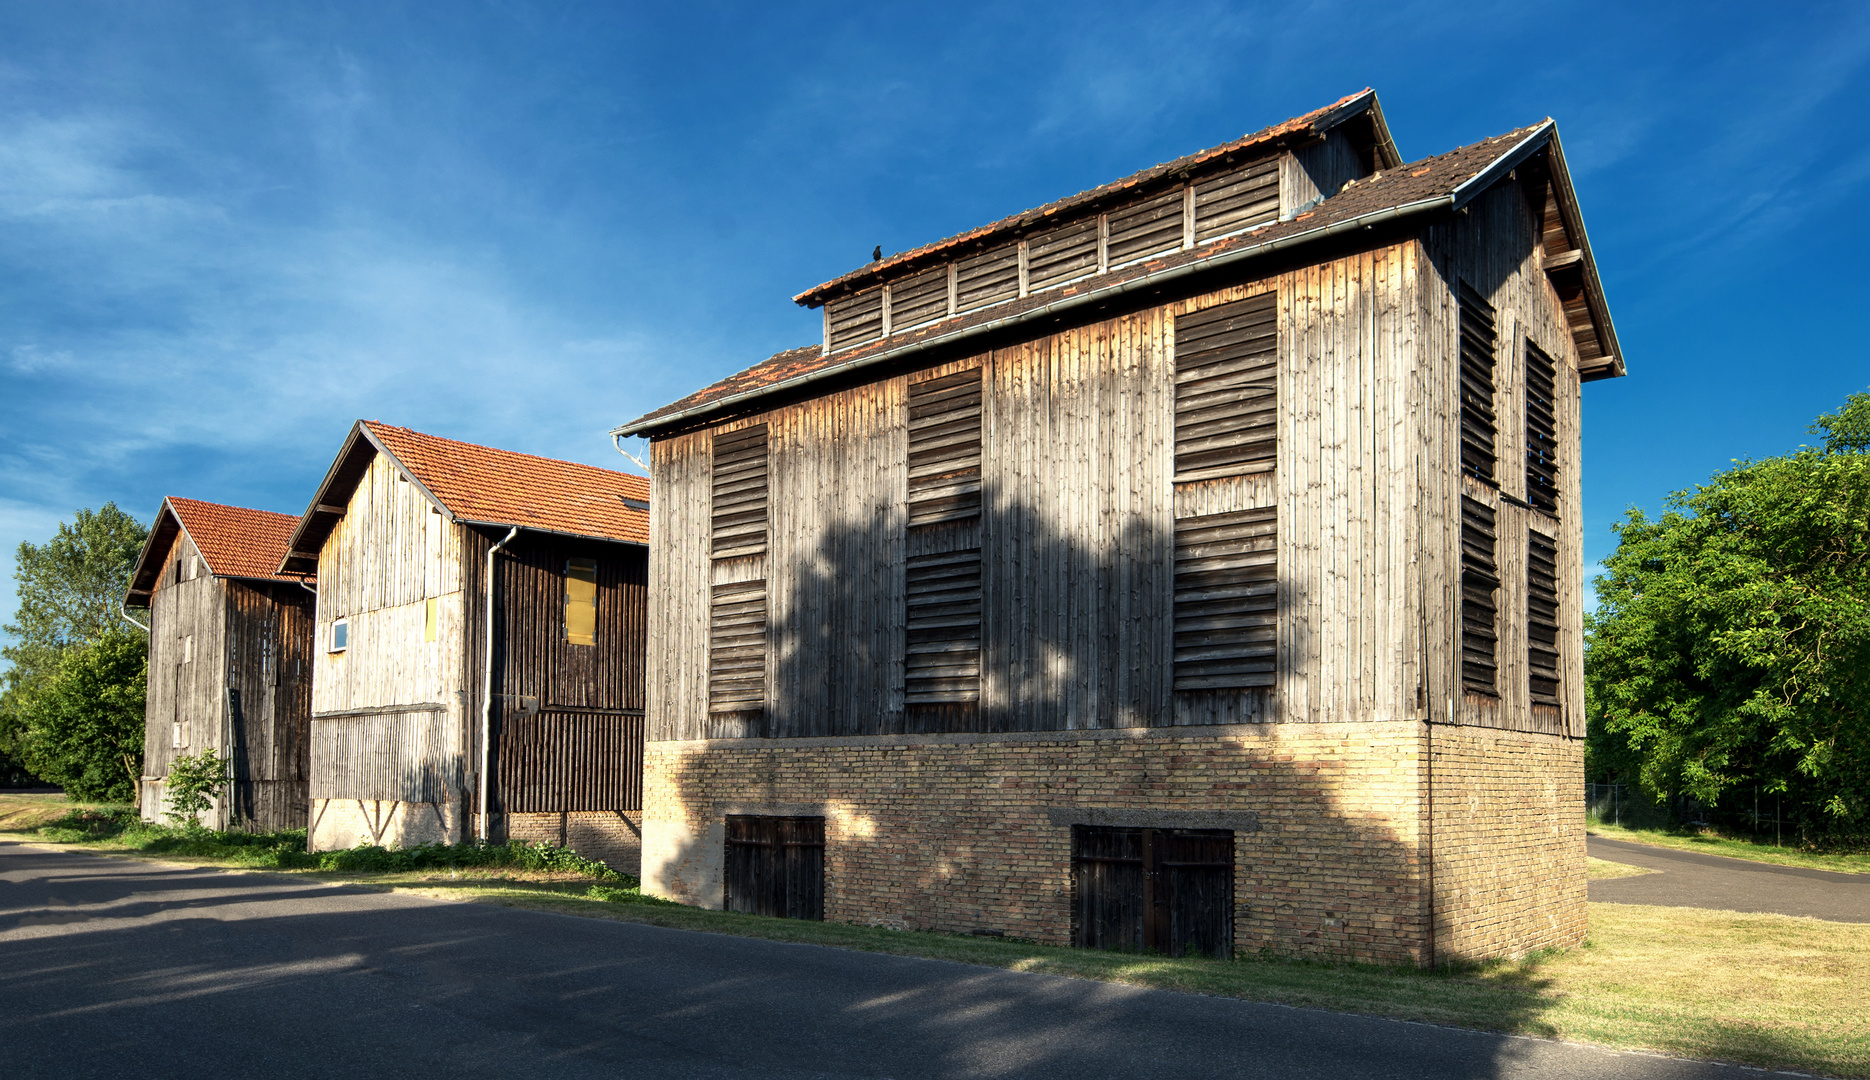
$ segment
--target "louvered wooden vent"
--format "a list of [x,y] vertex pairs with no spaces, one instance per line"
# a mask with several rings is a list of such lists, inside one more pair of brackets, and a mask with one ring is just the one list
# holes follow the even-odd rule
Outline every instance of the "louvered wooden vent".
[[757,713],[764,708],[767,611],[765,580],[753,580],[712,586],[711,600],[708,699],[710,713]]
[[839,351],[1022,297],[1064,287],[1087,278],[1231,236],[1277,221],[1279,212],[1279,158],[1271,157],[1189,180],[1168,189],[1151,191],[1098,213],[1087,207],[1084,216],[1048,225],[1039,231],[929,267],[826,302],[824,313],[827,350]]
[[1181,482],[1249,472],[1271,467],[1275,461],[1277,414],[1277,344],[1275,295],[1268,294],[1179,316],[1175,319],[1176,417],[1175,481]]
[[1496,515],[1493,509],[1471,498],[1463,497],[1461,535],[1461,661],[1463,685],[1468,691],[1497,695],[1498,675],[1498,648],[1497,599],[1499,585],[1497,553]]
[[1528,340],[1525,346],[1526,501],[1535,508],[1556,514],[1559,496],[1555,404],[1555,366],[1551,358]]
[[1560,704],[1557,573],[1557,548],[1554,540],[1529,529],[1527,566],[1528,642],[1528,663],[1531,701],[1535,704],[1556,706]]
[[1496,479],[1497,425],[1494,401],[1495,383],[1495,317],[1492,306],[1463,282],[1459,290],[1461,465],[1463,472],[1490,483]]
[[912,527],[979,516],[981,503],[981,430],[982,368],[974,367],[908,386],[908,524]]
[[1178,691],[1270,687],[1273,683],[1276,640],[1276,508],[1268,507],[1231,513],[1182,518],[1175,522],[1174,603],[1174,689]]
[[974,367],[911,383],[908,388],[908,506],[909,548],[905,573],[905,703],[907,720],[912,731],[970,727],[979,700],[982,603],[980,537],[982,368]]
[[716,433],[713,440],[712,517],[712,552],[715,559],[765,552],[767,543],[768,497],[767,425],[761,424],[728,432]]

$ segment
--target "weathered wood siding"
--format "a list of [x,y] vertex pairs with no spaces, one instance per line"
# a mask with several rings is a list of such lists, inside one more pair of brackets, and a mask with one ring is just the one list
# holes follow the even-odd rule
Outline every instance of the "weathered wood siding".
[[[497,559],[499,610],[495,655],[497,707],[494,729],[494,809],[498,812],[555,812],[641,809],[647,554],[643,547],[523,533]],[[597,605],[595,643],[587,646],[570,642],[565,631],[565,572],[570,559],[591,559],[596,565]],[[537,699],[538,715],[521,715],[519,698]]]
[[[1298,721],[1392,719],[1421,715],[1421,652],[1429,632],[1447,634],[1452,607],[1425,608],[1408,537],[1423,503],[1413,423],[1422,387],[1411,351],[1420,320],[1418,246],[1404,243],[1085,326],[955,362],[945,370],[982,366],[980,547],[982,594],[979,725],[986,730],[1038,730],[1277,719]],[[707,718],[705,666],[710,588],[721,583],[720,563],[708,559],[709,433],[655,441],[651,611],[660,646],[651,653],[651,738],[860,734],[902,730],[908,521],[907,380],[899,375],[721,426],[768,425],[771,441],[772,524],[764,574],[770,606],[768,724],[730,732]],[[1173,558],[1176,519],[1270,509],[1276,523],[1279,628],[1271,687],[1178,698],[1173,692]],[[1174,321],[1179,315],[1264,294],[1277,298],[1278,468],[1174,484]]]
[[315,606],[313,596],[295,583],[236,579],[225,582],[227,702],[234,779],[229,819],[233,825],[260,830],[305,828],[308,821],[309,742]]
[[[1518,182],[1506,181],[1475,200],[1465,213],[1427,231],[1419,276],[1423,310],[1419,442],[1424,478],[1455,478],[1452,482],[1425,484],[1421,560],[1433,605],[1458,611],[1460,522],[1459,501],[1465,494],[1495,510],[1499,544],[1499,688],[1496,697],[1462,690],[1458,634],[1429,634],[1428,691],[1434,720],[1583,736],[1582,637],[1582,536],[1578,468],[1580,449],[1578,354],[1562,302],[1541,268],[1546,207],[1541,188],[1530,197]],[[1460,475],[1460,291],[1465,283],[1495,310],[1494,414],[1497,419],[1497,481],[1491,484]],[[1556,538],[1560,706],[1533,706],[1528,662],[1526,546],[1529,528]],[[1556,515],[1527,505],[1526,342],[1531,341],[1553,364],[1552,419],[1557,475]]]
[[[478,696],[477,665],[469,663],[465,647],[478,638],[470,626],[463,569],[472,549],[467,530],[444,519],[386,456],[376,455],[320,553],[314,675],[310,799],[378,799],[420,802],[469,801],[472,791],[474,709]],[[346,650],[331,652],[333,624],[343,618],[349,626]]]
[[178,534],[151,599],[149,623],[151,628],[146,705],[146,731],[143,776],[154,781],[167,775],[169,762],[178,756],[197,754],[208,748],[225,753],[227,667],[223,660],[226,629],[226,583],[212,575],[185,533]]

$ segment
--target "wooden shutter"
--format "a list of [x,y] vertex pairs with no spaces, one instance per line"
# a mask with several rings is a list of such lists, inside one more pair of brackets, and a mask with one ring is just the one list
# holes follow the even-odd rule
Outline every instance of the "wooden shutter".
[[786,817],[731,815],[726,818],[724,864],[724,906],[726,910],[784,918],[823,920],[824,891],[824,819],[820,817]]
[[1464,283],[1459,286],[1459,327],[1461,467],[1465,473],[1489,482],[1496,481],[1497,425],[1494,402],[1495,384],[1495,318],[1493,308],[1476,292]]
[[1269,687],[1273,684],[1276,643],[1276,566],[1277,550],[1276,508],[1268,507],[1244,511],[1178,519],[1175,524],[1174,601],[1174,687],[1175,691]]
[[1178,187],[1113,211],[1109,215],[1108,263],[1111,267],[1178,250],[1182,247],[1184,232],[1185,195],[1182,188]]
[[1007,245],[958,260],[955,283],[957,312],[966,312],[1015,298],[1019,296],[1020,268],[1017,245]]
[[890,293],[890,327],[892,335],[913,327],[945,318],[948,312],[948,265],[943,264],[892,283]]
[[746,713],[764,710],[767,613],[765,580],[756,580],[713,585],[710,609],[710,641],[708,698],[710,713]]
[[1099,224],[1097,218],[1092,218],[1066,224],[1032,236],[1028,242],[1027,276],[1029,293],[1059,286],[1069,281],[1095,274],[1098,268]]
[[1176,400],[1175,427],[1175,481],[1182,482],[1260,470],[1274,465],[1277,443],[1277,338],[1275,294],[1268,294],[1179,316],[1174,325]]
[[1231,831],[1127,828],[1080,825],[1073,828],[1072,872],[1075,946],[1120,951],[1151,951],[1177,957],[1193,954],[1225,959],[1232,958],[1234,843]]
[[1556,515],[1559,497],[1555,397],[1555,366],[1551,358],[1529,339],[1525,344],[1526,502],[1538,509]]
[[1533,704],[1555,706],[1561,705],[1560,682],[1557,574],[1557,548],[1554,539],[1528,529],[1527,566],[1527,592],[1528,662],[1530,697]]
[[973,367],[911,383],[908,388],[908,554],[905,567],[905,723],[910,730],[970,730],[978,714],[982,607],[980,533],[982,368]]
[[883,335],[883,299],[881,287],[875,287],[862,292],[829,301],[826,306],[827,347],[834,351],[878,339]]
[[1195,182],[1196,240],[1202,242],[1278,220],[1279,208],[1279,168],[1275,158],[1202,179]]
[[1497,695],[1498,658],[1497,597],[1499,585],[1495,510],[1465,495],[1462,499],[1461,552],[1461,653],[1462,683],[1467,690],[1490,695]]
[[975,367],[911,384],[908,389],[908,523],[912,527],[979,516],[981,503],[981,418],[982,368]]
[[717,559],[765,552],[767,543],[768,492],[767,425],[761,424],[727,432],[717,432],[713,439],[712,517],[712,554]]

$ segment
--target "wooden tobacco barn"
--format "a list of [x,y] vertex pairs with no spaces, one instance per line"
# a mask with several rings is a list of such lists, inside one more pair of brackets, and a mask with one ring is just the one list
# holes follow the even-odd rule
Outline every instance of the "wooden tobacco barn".
[[279,567],[283,573],[317,573],[318,588],[310,748],[310,844],[313,851],[369,844],[392,846],[439,841],[523,839],[561,844],[634,873],[639,853],[649,490],[647,480],[613,471],[473,445],[374,422],[355,424],[311,504],[294,527]]
[[850,272],[795,298],[823,313],[824,335],[617,429],[652,440],[654,497],[643,873],[648,890],[701,905],[1113,948],[1218,954],[1254,950],[1424,964],[1573,944],[1585,933],[1579,477],[1580,385],[1625,371],[1555,127],[1549,120],[1410,163],[1400,157],[1371,91],[1265,130]]
[[209,827],[266,831],[306,827],[313,595],[303,579],[277,571],[297,519],[288,515],[174,497],[164,499],[133,573],[124,606],[147,610],[150,623],[145,752],[138,802],[144,820],[165,821],[164,782],[172,759],[211,750],[232,764],[233,783],[203,820]]

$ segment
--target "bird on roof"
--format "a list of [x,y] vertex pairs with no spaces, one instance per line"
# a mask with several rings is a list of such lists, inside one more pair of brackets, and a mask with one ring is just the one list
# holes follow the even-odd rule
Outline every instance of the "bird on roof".
[[873,250],[872,261],[880,261],[882,257],[880,245],[877,245]]

